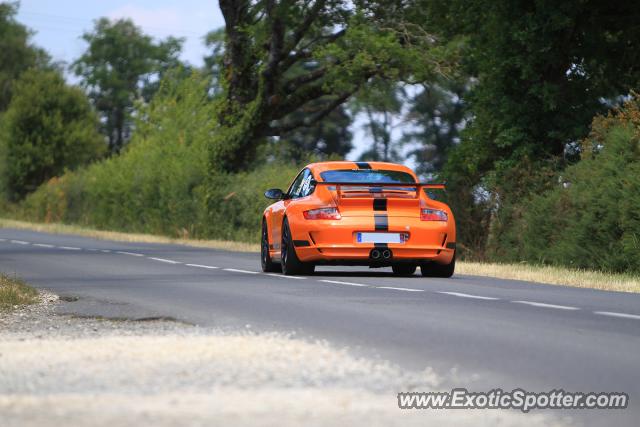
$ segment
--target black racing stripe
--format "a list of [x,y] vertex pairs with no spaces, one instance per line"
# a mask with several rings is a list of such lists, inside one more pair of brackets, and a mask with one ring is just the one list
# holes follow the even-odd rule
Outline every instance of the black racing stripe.
[[365,162],[355,162],[358,168],[361,169],[372,169],[369,163]]
[[385,198],[374,198],[373,201],[373,210],[376,211],[387,211],[387,199]]
[[387,231],[388,229],[388,218],[387,214],[374,214],[375,226],[375,230],[378,231]]

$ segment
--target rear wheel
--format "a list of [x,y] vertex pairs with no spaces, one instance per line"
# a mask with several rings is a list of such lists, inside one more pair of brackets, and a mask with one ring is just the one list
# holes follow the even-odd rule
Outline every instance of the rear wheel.
[[281,270],[281,267],[279,263],[274,263],[271,259],[269,249],[268,230],[267,225],[265,220],[263,218],[262,227],[261,250],[261,263],[263,272],[277,272]]
[[313,274],[315,267],[315,265],[311,263],[306,263],[299,260],[295,251],[287,217],[283,220],[282,233],[281,256],[281,263],[282,273],[286,275],[296,275]]
[[417,266],[412,264],[394,264],[393,263],[392,268],[394,274],[400,276],[410,276],[414,274],[416,270]]
[[454,251],[454,255],[452,261],[448,264],[439,264],[435,262],[425,262],[420,264],[421,272],[423,277],[427,277],[450,278],[454,274],[455,268],[456,253]]

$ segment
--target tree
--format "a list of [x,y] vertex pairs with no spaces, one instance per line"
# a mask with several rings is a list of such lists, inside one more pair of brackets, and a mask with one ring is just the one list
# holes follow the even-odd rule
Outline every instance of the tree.
[[640,16],[640,4],[633,2],[607,2],[600,0],[560,2],[547,1],[525,2],[500,1],[487,8],[485,1],[465,2],[467,8],[462,20],[479,82],[472,93],[471,104],[474,115],[464,149],[468,155],[464,159],[480,170],[506,170],[527,155],[531,158],[562,157],[567,145],[587,135],[590,118],[608,108],[601,100],[625,94],[640,82],[640,53],[636,47],[640,32],[637,20]]
[[412,158],[416,164],[416,172],[420,175],[432,175],[441,171],[447,160],[449,151],[459,144],[461,139],[461,132],[464,127],[469,114],[464,99],[468,92],[470,84],[467,79],[440,79],[425,85],[408,100],[408,110],[405,120],[411,124],[411,128],[403,134],[402,144],[411,148],[406,154],[408,158]]
[[588,133],[591,117],[609,107],[605,101],[625,95],[640,82],[640,51],[636,48],[640,36],[640,3],[596,0],[551,1],[547,0],[525,1],[499,0],[490,3],[480,0],[424,0],[422,4],[427,21],[438,34],[451,40],[458,40],[464,48],[465,71],[478,80],[467,99],[472,118],[463,133],[461,143],[450,153],[443,173],[455,198],[452,202],[460,228],[460,235],[463,240],[473,235],[476,248],[482,251],[490,224],[509,222],[512,215],[518,215],[517,209],[511,209],[512,203],[518,199],[540,191],[547,185],[538,174],[524,174],[519,172],[545,169],[548,163],[555,163],[555,168],[563,168],[570,162],[565,153]]
[[82,80],[82,84],[88,91],[89,95],[102,119],[103,129],[109,140],[110,153],[118,153],[129,139],[131,133],[135,99],[141,99],[148,102],[157,89],[162,76],[166,71],[179,65],[178,55],[181,49],[182,40],[171,37],[159,42],[154,42],[151,37],[144,34],[131,20],[123,19],[111,21],[105,17],[95,21],[94,31],[83,34],[83,38],[89,45],[87,51],[73,64],[72,69]]
[[[343,106],[338,106],[323,119],[308,127],[298,128],[284,134],[272,144],[277,145],[276,150],[280,152],[285,151],[280,155],[285,160],[291,160],[296,163],[304,161],[311,155],[321,159],[326,159],[332,156],[344,158],[352,149],[352,134],[349,128],[353,120]],[[315,111],[326,108],[325,102],[310,103],[308,111],[294,113],[284,122],[285,126],[289,121],[304,120],[301,115],[311,117]]]
[[[234,171],[247,167],[253,158],[258,143],[270,136],[283,135],[295,129],[309,127],[323,119],[360,89],[370,78],[423,81],[439,71],[444,64],[434,38],[413,20],[417,6],[407,1],[352,2],[340,0],[319,0],[300,2],[287,0],[258,2],[243,0],[220,0],[220,7],[225,19],[225,54],[222,66],[224,91],[218,114],[219,129],[211,145],[211,171]],[[292,115],[320,102],[322,106],[311,114],[301,114],[294,120]]]
[[209,54],[204,56],[204,72],[210,77],[211,87],[210,91],[213,95],[217,95],[221,93],[223,89],[222,84],[222,63],[224,55],[224,45],[225,35],[224,28],[219,28],[206,34],[204,41],[206,46],[209,50]]
[[15,85],[15,94],[3,118],[1,148],[3,152],[2,179],[3,188],[10,200],[18,200],[52,177],[60,175],[66,170],[76,168],[100,157],[105,149],[104,142],[97,129],[98,120],[86,96],[81,89],[67,86],[62,76],[56,71],[29,70],[22,75]]
[[366,121],[363,127],[371,140],[370,148],[365,150],[360,156],[360,160],[367,161],[399,161],[398,142],[394,137],[394,131],[404,123],[403,108],[407,95],[404,89],[394,81],[388,81],[380,79],[373,79],[355,96],[351,106],[353,111]]
[[[338,106],[324,118],[305,128],[295,128],[276,137],[268,137],[269,143],[265,150],[267,158],[273,158],[283,161],[292,161],[297,164],[308,159],[310,155],[322,158],[327,158],[333,155],[343,157],[353,148],[351,141],[352,135],[349,129],[352,120],[350,116],[342,106]],[[222,94],[224,81],[222,73],[225,35],[224,27],[210,32],[205,37],[205,43],[209,49],[209,54],[204,57],[204,67],[211,80],[211,86],[210,93],[215,96]],[[310,118],[327,107],[328,100],[320,99],[309,103],[305,107],[288,115],[283,121],[284,126]],[[288,73],[290,77],[301,75],[310,70],[319,68],[319,64],[310,62],[305,64],[299,63],[293,65]]]
[[49,57],[43,50],[33,46],[30,42],[31,33],[26,27],[15,21],[15,17],[18,7],[18,3],[3,3],[0,3],[0,111],[4,111],[7,107],[10,101],[13,90],[13,84],[20,74],[32,67],[41,66],[45,66],[49,61]]

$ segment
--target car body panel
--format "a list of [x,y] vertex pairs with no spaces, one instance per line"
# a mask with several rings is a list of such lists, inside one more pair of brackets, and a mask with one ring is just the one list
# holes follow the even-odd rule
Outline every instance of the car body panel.
[[[383,162],[351,162],[344,161],[315,163],[307,166],[298,174],[287,192],[292,198],[277,201],[265,209],[264,214],[268,228],[270,256],[279,261],[283,221],[286,215],[289,224],[297,258],[304,262],[338,264],[371,264],[370,254],[373,247],[385,247],[393,252],[392,262],[409,262],[434,261],[440,264],[448,264],[453,260],[456,240],[455,222],[452,212],[446,204],[432,199],[419,187],[407,192],[396,188],[368,190],[356,185],[339,186],[323,184],[321,173],[330,170],[355,170],[367,168],[378,170],[388,170],[408,173],[416,183],[415,173],[405,166]],[[387,232],[408,233],[408,240],[402,243],[359,243],[356,237],[358,232]],[[342,219],[307,220],[304,216],[305,211],[326,207],[337,207]],[[420,210],[426,208],[441,210],[447,213],[449,221],[421,221]],[[296,194],[296,188],[303,191]],[[318,181],[314,188],[313,180]]]

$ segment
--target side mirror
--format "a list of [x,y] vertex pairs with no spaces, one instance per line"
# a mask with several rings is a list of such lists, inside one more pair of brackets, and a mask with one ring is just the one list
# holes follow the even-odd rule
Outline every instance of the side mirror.
[[270,189],[264,192],[265,197],[269,199],[280,200],[285,198],[285,196],[284,192],[280,189]]

